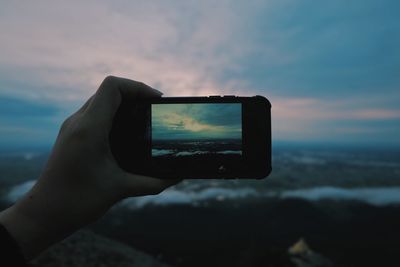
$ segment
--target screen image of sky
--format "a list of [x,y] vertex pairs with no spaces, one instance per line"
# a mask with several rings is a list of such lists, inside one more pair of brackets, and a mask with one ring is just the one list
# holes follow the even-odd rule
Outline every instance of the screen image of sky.
[[264,1],[174,1],[57,1],[43,0],[26,2],[8,1],[0,4],[0,147],[11,146],[52,145],[64,120],[86,102],[107,75],[119,76],[143,82],[163,92],[165,96],[202,96],[213,95],[266,96],[272,104],[272,142],[294,142],[324,144],[400,146],[400,48],[400,1],[393,0],[315,1],[268,0]]
[[221,104],[209,103],[200,103],[196,104],[152,104],[152,140],[193,140],[216,139],[241,139],[242,131],[241,118],[241,104],[235,103],[225,103]]

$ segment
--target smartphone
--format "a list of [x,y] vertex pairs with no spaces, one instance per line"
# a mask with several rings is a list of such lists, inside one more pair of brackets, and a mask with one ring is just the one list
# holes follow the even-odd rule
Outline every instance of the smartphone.
[[249,97],[227,96],[210,96],[206,97],[163,97],[122,103],[114,119],[113,127],[110,134],[111,151],[120,167],[128,172],[161,178],[203,179],[226,178],[259,179],[268,176],[271,171],[271,105],[267,98],[260,96]]

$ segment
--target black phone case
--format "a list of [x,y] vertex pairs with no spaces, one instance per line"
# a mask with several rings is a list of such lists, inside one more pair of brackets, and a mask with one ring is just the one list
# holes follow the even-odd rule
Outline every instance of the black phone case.
[[[128,172],[163,178],[171,178],[214,179],[227,178],[256,179],[266,178],[271,171],[271,103],[263,96],[241,97],[231,96],[187,97],[167,97],[147,99],[143,99],[136,102],[123,102],[115,116],[113,128],[110,134],[111,150],[120,167]],[[151,131],[150,108],[150,104],[179,104],[182,103],[242,103],[242,134],[243,156],[241,161],[218,165],[218,160],[208,160],[204,157],[198,157],[198,168],[186,169],[181,166],[188,166],[187,162],[178,159],[165,162],[154,160],[151,156]],[[205,164],[202,169],[201,162]]]

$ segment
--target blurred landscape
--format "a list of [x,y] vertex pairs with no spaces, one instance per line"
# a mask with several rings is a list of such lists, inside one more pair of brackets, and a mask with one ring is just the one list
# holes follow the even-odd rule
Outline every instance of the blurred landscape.
[[167,156],[172,157],[180,157],[197,155],[208,154],[206,155],[215,154],[229,154],[242,155],[242,139],[224,139],[218,139],[190,140],[182,140],[178,139],[168,140],[152,140],[152,156],[155,157]]
[[152,160],[153,164],[158,170],[162,170],[166,173],[179,169],[181,173],[187,174],[191,178],[195,173],[197,177],[209,177],[210,173],[214,173],[222,166],[231,173],[238,174],[241,170],[243,165],[242,150],[242,139],[213,139],[188,140],[182,139],[152,140]]
[[[272,104],[271,118],[273,147],[272,175],[265,180],[186,180],[159,195],[128,199],[115,206],[99,221],[49,250],[33,263],[37,266],[120,266],[203,266],[292,266],[301,267],[332,266],[400,266],[400,75],[399,0],[371,1],[52,1],[7,1],[0,10],[0,206],[5,209],[34,185],[48,157],[50,145],[54,142],[62,122],[86,102],[109,74],[139,81],[159,90],[166,96],[266,96]],[[152,110],[152,140],[170,139],[241,138],[241,105],[156,105]],[[239,158],[239,147],[226,149],[221,146],[213,148],[225,152],[204,154],[196,144],[177,149],[171,147],[157,148],[154,153],[171,168],[179,168],[191,157],[218,162],[223,157]],[[182,159],[178,166],[172,166],[162,159],[173,154]],[[201,166],[190,171],[201,175]]]
[[[400,149],[394,148],[308,146],[304,145],[277,145],[273,150],[273,170],[271,176],[263,180],[186,180],[159,195],[126,199],[110,210],[105,217],[87,229],[96,236],[96,242],[117,242],[148,254],[158,262],[172,266],[332,266],[398,266],[400,262],[400,232],[397,228],[400,224]],[[21,149],[15,150],[9,149],[0,151],[0,192],[2,209],[15,201],[34,184],[35,179],[39,176],[49,154],[47,149]],[[288,252],[289,247],[302,239],[310,249],[326,260],[311,261],[305,265]],[[83,255],[73,252],[61,255],[72,258]],[[55,263],[48,265],[39,262],[37,266],[59,266]]]

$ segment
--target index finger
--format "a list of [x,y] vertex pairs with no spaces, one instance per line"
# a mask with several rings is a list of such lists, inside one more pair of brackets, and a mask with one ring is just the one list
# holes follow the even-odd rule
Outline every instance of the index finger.
[[90,119],[106,127],[111,128],[114,117],[123,98],[124,99],[135,100],[154,97],[160,97],[162,93],[141,82],[128,79],[111,76],[109,76],[104,79],[87,108],[85,112],[91,117]]

